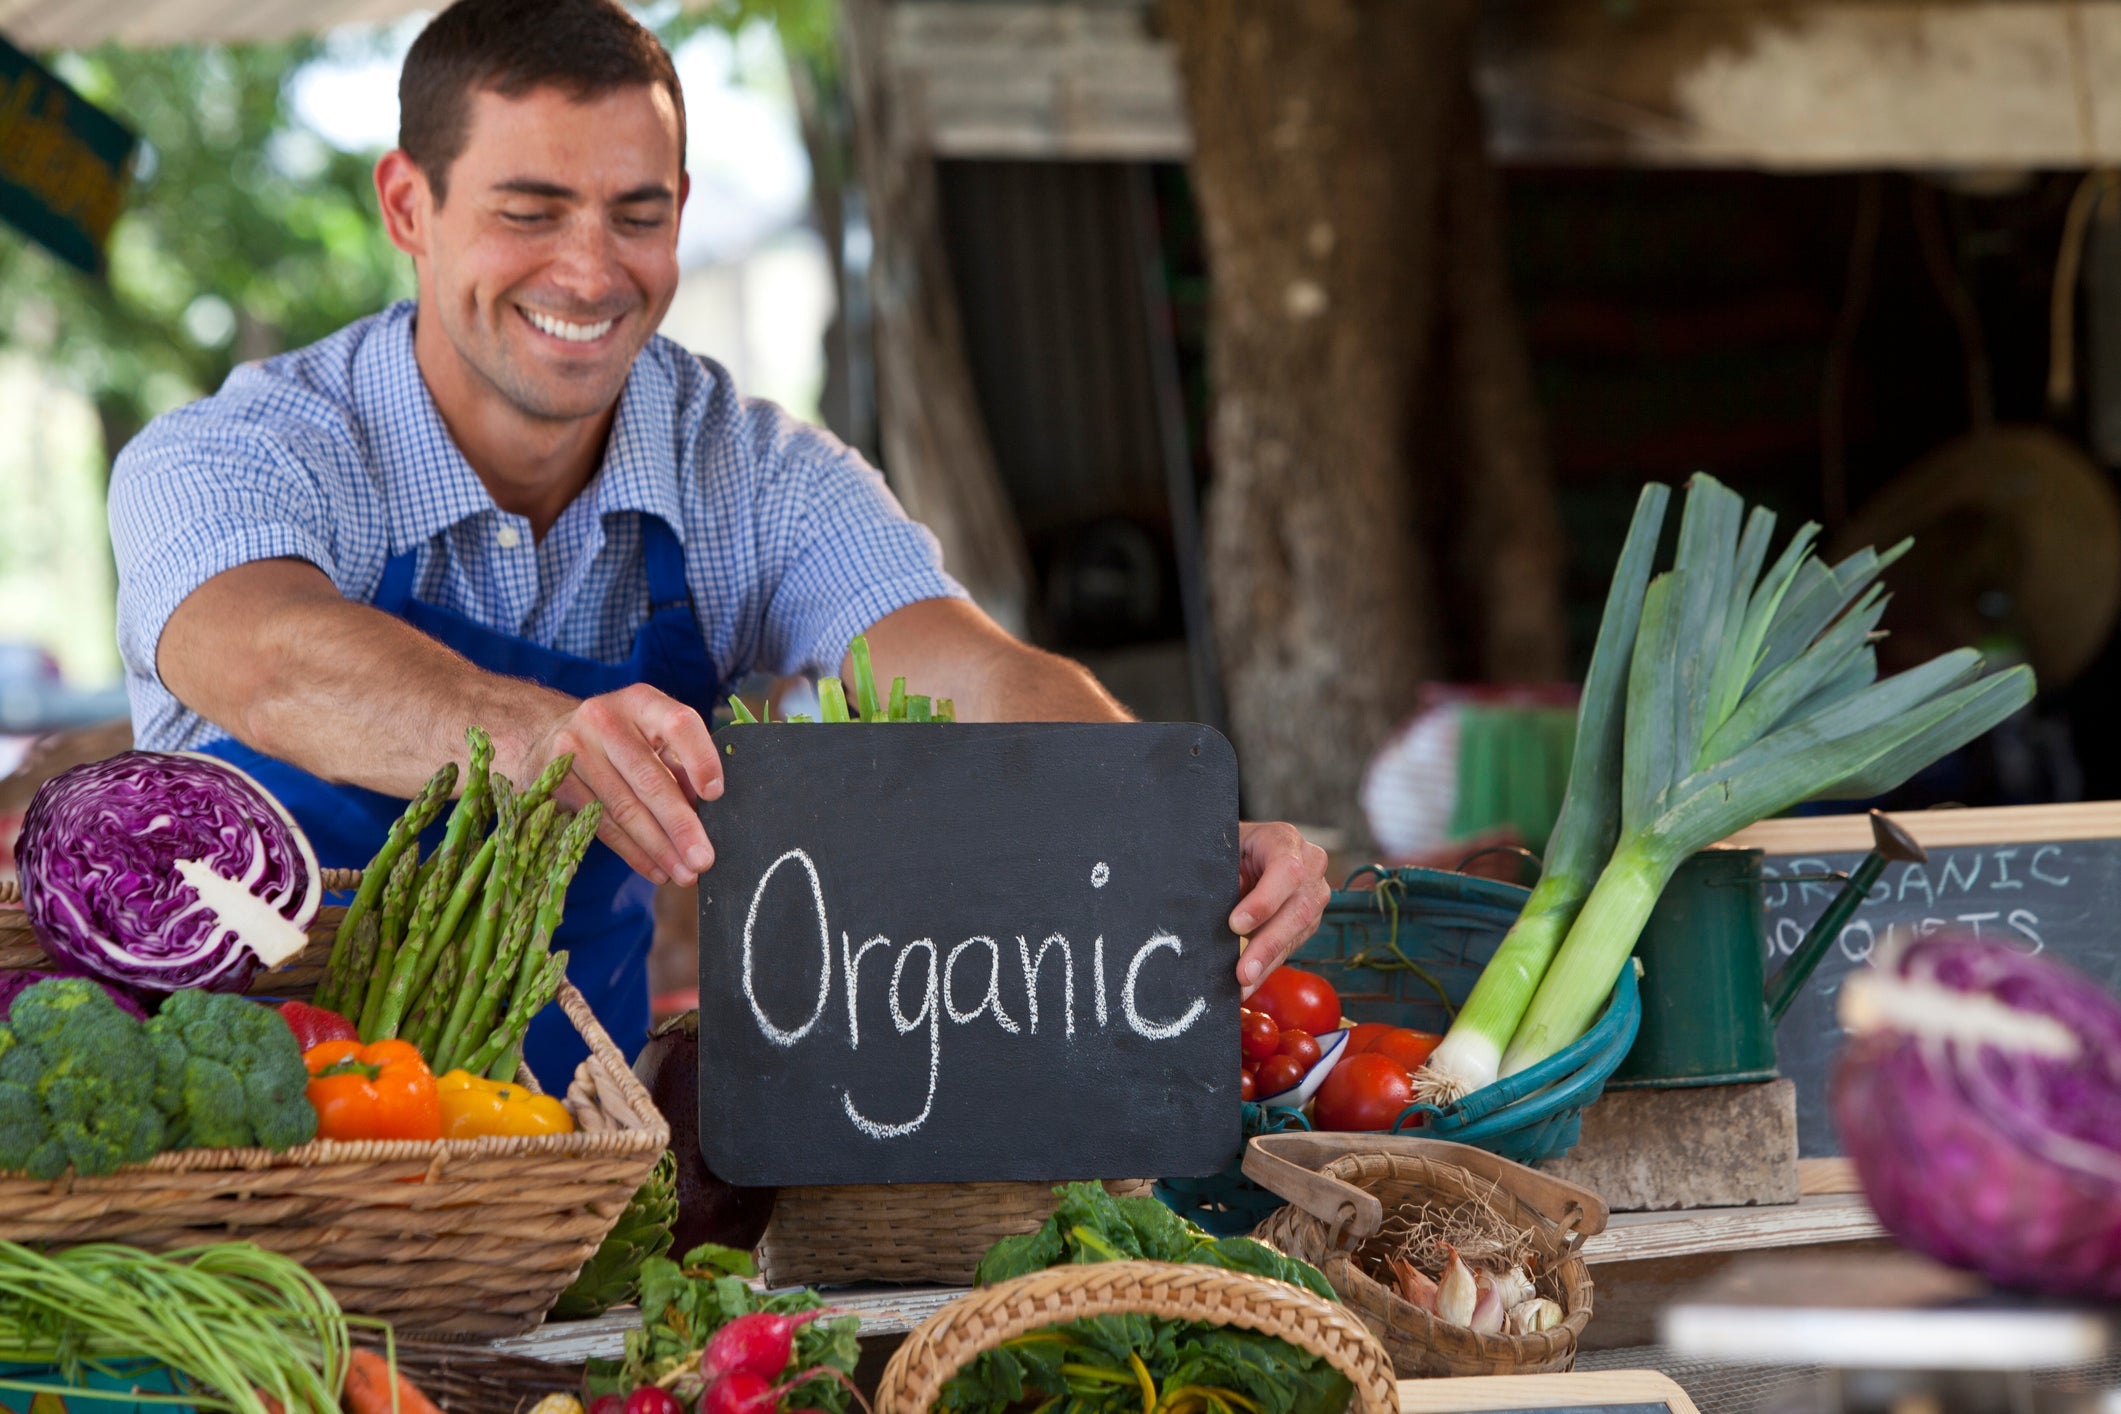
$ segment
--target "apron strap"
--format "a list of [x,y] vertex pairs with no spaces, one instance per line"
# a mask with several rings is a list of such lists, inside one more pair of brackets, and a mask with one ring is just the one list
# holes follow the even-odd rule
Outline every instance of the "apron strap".
[[684,609],[689,616],[693,608],[692,597],[686,574],[684,549],[676,534],[662,518],[647,512],[639,512],[639,520],[649,592],[651,616],[669,609]]
[[418,551],[416,547],[387,559],[377,589],[371,603],[372,607],[402,618],[411,602]]

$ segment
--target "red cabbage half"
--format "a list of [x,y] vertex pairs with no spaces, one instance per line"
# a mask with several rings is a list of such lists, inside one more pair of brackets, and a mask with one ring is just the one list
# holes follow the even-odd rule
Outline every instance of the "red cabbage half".
[[2067,966],[1996,941],[1942,936],[1916,941],[1884,964],[1849,978],[1842,989],[1841,1021],[1853,1033],[1837,1066],[1831,1093],[1835,1121],[1877,1217],[1900,1242],[2004,1285],[2056,1295],[2121,1299],[2121,1003],[2096,982]]
[[140,989],[164,992],[195,988],[242,992],[260,966],[275,968],[299,954],[322,897],[320,872],[311,844],[286,810],[253,778],[218,759],[198,754],[131,751],[68,770],[42,784],[28,806],[16,853],[24,905],[44,948],[60,965]]

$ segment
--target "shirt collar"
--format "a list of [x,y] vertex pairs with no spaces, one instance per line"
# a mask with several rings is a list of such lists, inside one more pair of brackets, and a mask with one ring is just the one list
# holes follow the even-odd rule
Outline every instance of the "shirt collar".
[[[383,313],[379,334],[365,341],[357,358],[355,382],[389,519],[391,554],[402,554],[476,514],[499,509],[454,442],[419,371],[413,345],[415,303],[404,300]],[[653,343],[636,360],[622,393],[604,463],[585,491],[597,516],[628,510],[657,515],[682,539],[683,527],[673,452],[677,438],[678,391],[675,378]]]

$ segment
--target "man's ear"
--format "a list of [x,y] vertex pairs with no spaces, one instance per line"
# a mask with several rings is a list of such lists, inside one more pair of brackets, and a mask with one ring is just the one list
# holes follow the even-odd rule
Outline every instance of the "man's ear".
[[689,196],[690,184],[689,173],[681,171],[677,197],[678,221],[681,221],[686,201]]
[[403,149],[392,149],[379,159],[374,170],[374,180],[388,236],[399,249],[417,260],[425,255],[433,203],[426,176]]

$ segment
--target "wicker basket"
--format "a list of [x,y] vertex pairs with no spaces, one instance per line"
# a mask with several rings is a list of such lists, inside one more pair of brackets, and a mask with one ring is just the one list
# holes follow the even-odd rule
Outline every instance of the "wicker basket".
[[[1261,1225],[1256,1237],[1319,1268],[1344,1301],[1384,1343],[1401,1378],[1566,1372],[1572,1368],[1579,1338],[1592,1314],[1592,1281],[1580,1251],[1581,1239],[1603,1229],[1607,1210],[1596,1195],[1468,1146],[1394,1136],[1292,1134],[1257,1138],[1247,1154],[1247,1173],[1295,1200]],[[1529,1232],[1539,1261],[1538,1292],[1559,1302],[1566,1318],[1555,1328],[1525,1336],[1480,1334],[1430,1315],[1369,1274],[1362,1265],[1385,1210],[1410,1202],[1483,1198],[1507,1220]]]
[[[394,1341],[399,1370],[447,1414],[519,1414],[550,1393],[578,1394],[584,1374],[583,1365],[554,1363],[519,1355],[504,1354],[480,1344],[399,1338]],[[354,1343],[382,1352],[384,1344],[380,1333],[362,1326],[353,1328]]]
[[[532,1330],[604,1238],[669,1143],[669,1129],[576,988],[563,983],[557,1000],[592,1050],[569,1097],[580,1130],[573,1134],[444,1141],[315,1142],[287,1151],[207,1149],[174,1150],[105,1178],[62,1177],[49,1182],[0,1173],[0,1237],[27,1243],[111,1240],[158,1250],[242,1238],[298,1259],[319,1277],[350,1312],[387,1318],[403,1330],[426,1335],[496,1337]],[[254,979],[252,992],[306,998],[320,980],[341,909],[327,907],[310,926],[310,947],[290,966]],[[49,967],[20,908],[0,908],[0,971]],[[327,888],[353,888],[357,871],[326,870]],[[529,1089],[537,1084],[526,1067],[520,1078]]]
[[[1059,1206],[1054,1184],[1031,1182],[782,1187],[758,1252],[762,1277],[773,1286],[866,1281],[971,1285],[978,1262],[997,1240],[1037,1230]],[[1113,1180],[1104,1185],[1117,1196],[1147,1196],[1151,1188],[1147,1180]]]
[[876,1414],[927,1414],[949,1377],[983,1353],[1014,1337],[1052,1325],[1101,1315],[1133,1313],[1261,1331],[1323,1357],[1354,1385],[1353,1407],[1365,1414],[1395,1414],[1397,1403],[1391,1361],[1373,1334],[1344,1308],[1288,1283],[1206,1266],[1138,1261],[1059,1266],[1002,1282],[951,1302],[916,1329],[890,1358],[877,1392]]

